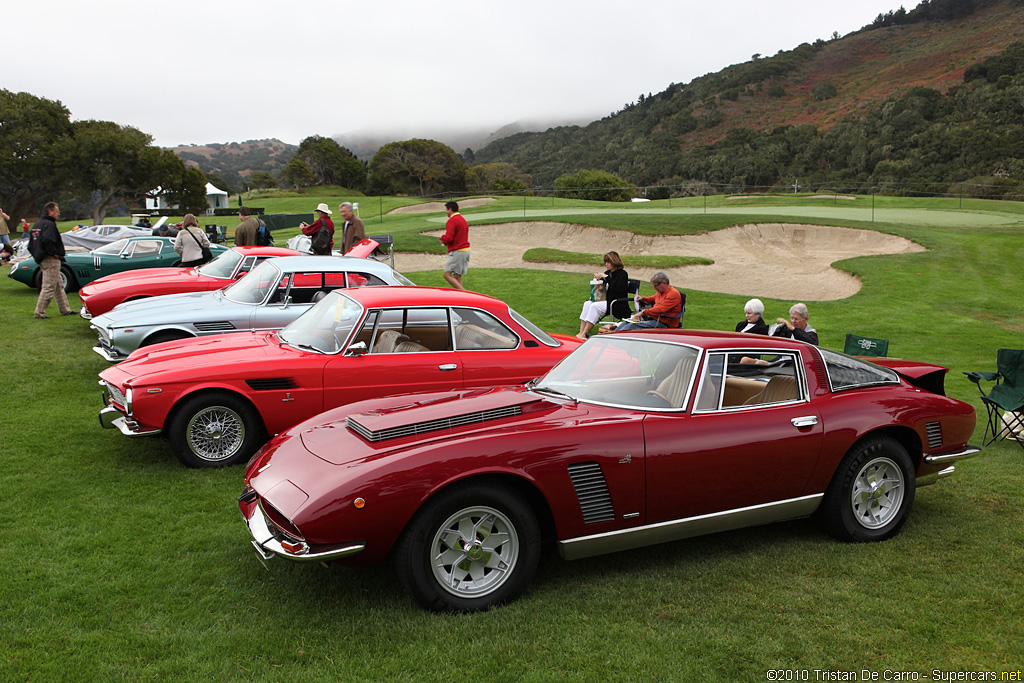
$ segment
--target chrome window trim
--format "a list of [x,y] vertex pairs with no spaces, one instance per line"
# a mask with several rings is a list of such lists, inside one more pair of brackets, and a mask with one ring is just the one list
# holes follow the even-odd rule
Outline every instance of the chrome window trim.
[[[795,376],[800,397],[793,399],[771,403],[722,407],[721,404],[724,396],[725,380],[729,376],[723,373],[723,383],[718,395],[717,408],[697,410],[696,401],[703,387],[704,380],[707,375],[702,365],[700,374],[699,385],[694,396],[694,408],[692,412],[695,416],[713,413],[731,413],[740,411],[810,402],[810,393],[807,387],[807,380],[802,355],[799,350],[777,349],[766,350],[736,349],[716,349],[706,353],[709,362],[712,355],[721,353],[727,356],[731,354],[754,355],[794,355]],[[726,362],[725,368],[729,367]]]

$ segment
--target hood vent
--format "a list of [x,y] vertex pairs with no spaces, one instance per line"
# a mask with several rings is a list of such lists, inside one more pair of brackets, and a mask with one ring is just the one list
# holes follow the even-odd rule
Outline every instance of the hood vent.
[[229,321],[216,321],[214,322],[209,322],[195,323],[195,328],[200,331],[205,332],[230,331],[237,328]]
[[252,379],[246,380],[246,384],[252,389],[256,391],[281,390],[298,388],[299,385],[291,378],[266,378],[262,379]]
[[375,431],[369,429],[358,422],[359,415],[349,416],[346,421],[348,427],[370,442],[375,442],[415,435],[423,433],[453,428],[498,419],[517,416],[522,413],[520,404],[456,416],[386,428]]
[[595,462],[572,463],[568,468],[568,472],[577,496],[585,524],[590,524],[615,520],[615,515],[606,481],[599,463]]
[[941,447],[943,443],[942,431],[940,422],[928,422],[926,425],[926,429],[929,449],[935,449]]

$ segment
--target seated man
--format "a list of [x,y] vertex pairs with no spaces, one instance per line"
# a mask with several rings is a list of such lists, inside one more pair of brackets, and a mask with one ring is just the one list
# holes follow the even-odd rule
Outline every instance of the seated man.
[[637,302],[654,304],[635,315],[627,322],[618,325],[615,331],[623,331],[633,329],[656,328],[678,328],[682,326],[682,319],[685,308],[685,296],[670,285],[668,276],[663,272],[659,271],[653,275],[650,281],[655,290],[655,295],[651,297],[636,297]]
[[818,346],[818,336],[815,329],[808,324],[809,314],[806,304],[796,303],[790,309],[790,319],[776,318],[779,324],[776,329],[772,332],[772,336],[797,339]]

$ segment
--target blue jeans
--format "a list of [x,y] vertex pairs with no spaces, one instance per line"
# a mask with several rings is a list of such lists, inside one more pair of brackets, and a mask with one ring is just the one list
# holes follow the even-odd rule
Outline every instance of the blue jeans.
[[651,319],[653,320],[643,320],[639,322],[625,322],[618,325],[615,331],[622,331],[635,329],[665,328],[668,326],[659,321]]

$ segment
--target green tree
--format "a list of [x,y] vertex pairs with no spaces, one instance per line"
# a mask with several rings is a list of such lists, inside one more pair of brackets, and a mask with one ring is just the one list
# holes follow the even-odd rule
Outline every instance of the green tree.
[[434,140],[413,139],[405,141],[388,143],[379,149],[369,164],[369,168],[377,184],[397,186],[424,195],[429,193],[462,191],[465,187],[465,164],[452,148]]
[[314,175],[316,184],[327,185],[339,185],[350,189],[363,187],[366,179],[366,168],[350,150],[341,146],[333,139],[320,136],[311,136],[302,140],[294,158],[303,161]]
[[73,132],[69,111],[58,101],[40,98],[24,92],[16,93],[3,89],[0,93],[0,200],[2,208],[10,215],[12,224],[24,217],[33,219],[38,216],[44,203],[53,199],[67,184],[72,166],[68,161],[68,153],[73,145]]
[[185,166],[178,156],[169,150],[161,150],[161,186],[163,190],[163,195],[170,205],[175,206],[183,213],[203,214],[209,207],[206,191],[206,176],[198,169]]
[[608,172],[597,170],[582,170],[575,173],[561,176],[554,181],[556,196],[570,198],[600,201],[629,201],[635,194],[635,187],[626,180]]
[[505,162],[488,163],[469,167],[466,172],[466,189],[471,192],[478,193],[501,192],[519,192],[526,189],[531,183],[530,177],[522,173],[512,164]]
[[316,182],[316,177],[306,162],[297,157],[293,157],[286,165],[282,172],[280,178],[281,182],[296,188],[305,187],[312,185]]
[[263,171],[254,171],[247,177],[247,186],[254,189],[266,189],[278,187],[278,180],[270,173]]

